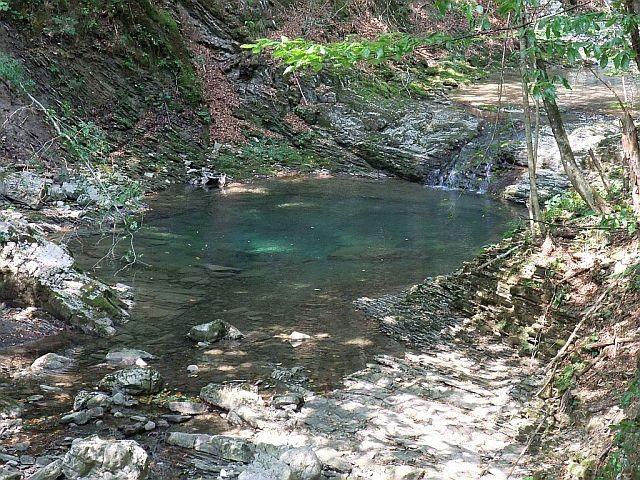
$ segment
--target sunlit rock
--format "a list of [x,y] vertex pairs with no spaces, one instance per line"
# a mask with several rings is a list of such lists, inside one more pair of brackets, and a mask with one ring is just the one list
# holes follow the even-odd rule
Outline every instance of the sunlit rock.
[[115,334],[114,320],[123,321],[127,315],[124,304],[115,292],[103,283],[91,278],[75,269],[73,258],[66,247],[52,243],[41,235],[37,227],[29,223],[18,213],[3,210],[0,214],[0,299],[7,299],[25,304],[39,307],[56,317],[86,332],[104,336]]
[[130,440],[104,440],[95,435],[85,439],[76,439],[63,459],[62,471],[66,479],[73,480],[108,479],[115,480],[140,480],[146,478],[149,460],[146,452],[137,442]]
[[304,447],[287,450],[279,456],[279,460],[286,464],[291,469],[293,480],[316,480],[320,478],[322,467],[322,465],[312,448]]
[[210,383],[201,389],[200,398],[206,402],[223,409],[228,410],[232,410],[244,405],[252,407],[260,407],[264,406],[264,402],[261,396],[250,386],[246,384],[234,385],[229,385]]
[[247,463],[253,459],[254,453],[254,448],[251,443],[243,439],[220,435],[194,434],[179,432],[172,432],[167,439],[168,444],[196,450],[201,452],[210,453],[226,460]]

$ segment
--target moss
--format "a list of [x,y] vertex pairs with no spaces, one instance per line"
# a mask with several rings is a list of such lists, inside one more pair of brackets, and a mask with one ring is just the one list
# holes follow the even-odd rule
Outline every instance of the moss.
[[215,168],[236,179],[246,179],[256,175],[272,175],[284,169],[291,169],[305,173],[309,173],[319,169],[332,169],[338,166],[336,162],[324,157],[320,157],[308,149],[290,144],[283,140],[276,140],[265,138],[245,144],[239,153],[235,154],[227,153],[220,154],[215,161]]

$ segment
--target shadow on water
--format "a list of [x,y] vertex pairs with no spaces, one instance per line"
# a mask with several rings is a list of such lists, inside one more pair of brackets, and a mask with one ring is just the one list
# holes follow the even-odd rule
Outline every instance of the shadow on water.
[[[136,252],[145,263],[120,271],[125,261],[102,261],[96,271],[99,277],[132,285],[136,303],[129,323],[112,340],[86,340],[81,347],[88,366],[103,360],[107,349],[124,346],[144,349],[161,357],[155,365],[171,385],[191,392],[210,381],[267,377],[276,365],[305,367],[315,389],[324,390],[337,386],[342,377],[361,368],[377,353],[399,354],[404,348],[379,332],[377,325],[354,310],[352,302],[361,295],[374,296],[400,290],[428,276],[451,272],[476,254],[481,246],[496,240],[515,213],[506,206],[477,195],[426,189],[421,186],[393,180],[380,182],[357,179],[339,178],[296,181],[267,180],[246,191],[193,191],[180,188],[161,193],[152,202],[153,210],[135,240]],[[218,318],[228,321],[247,335],[242,341],[217,343],[200,349],[184,337],[191,326]],[[82,268],[91,268],[111,245],[110,239],[84,237],[81,244],[71,245]],[[311,339],[295,347],[286,339],[294,330],[310,335]],[[186,376],[186,366],[198,363],[201,372],[196,379]]]

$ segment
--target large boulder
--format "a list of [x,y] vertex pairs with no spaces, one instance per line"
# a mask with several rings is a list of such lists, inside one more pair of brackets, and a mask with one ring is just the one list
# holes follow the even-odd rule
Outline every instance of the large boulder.
[[201,389],[200,394],[200,398],[206,402],[223,409],[228,410],[233,410],[242,406],[257,407],[264,407],[264,402],[261,396],[250,386],[246,384],[234,385],[230,385],[211,383]]
[[215,342],[224,339],[235,340],[243,337],[243,335],[238,329],[227,323],[218,319],[205,324],[197,325],[191,328],[188,334],[189,338],[195,341],[208,342]]
[[67,249],[44,238],[35,226],[29,223],[18,213],[4,210],[0,215],[0,300],[18,304],[37,306],[56,317],[86,332],[106,336],[115,334],[113,320],[125,320],[127,315],[124,303],[113,290],[103,283],[91,278],[75,269],[73,258]]
[[130,440],[104,440],[97,436],[93,436],[88,438],[75,440],[63,460],[62,471],[66,479],[73,480],[95,480],[99,479],[122,480],[141,480],[147,477],[149,459],[146,452],[137,442]]
[[119,391],[133,395],[144,395],[157,393],[162,389],[164,382],[160,374],[155,370],[148,368],[128,368],[106,375],[99,383],[99,388],[104,391]]
[[51,182],[32,172],[24,171],[20,172],[0,173],[0,194],[13,202],[21,204],[31,208],[36,209],[41,207],[47,195],[47,191]]

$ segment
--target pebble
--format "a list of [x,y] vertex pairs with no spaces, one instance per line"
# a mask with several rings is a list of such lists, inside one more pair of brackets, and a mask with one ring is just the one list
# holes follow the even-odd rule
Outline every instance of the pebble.
[[34,465],[36,462],[35,458],[33,456],[29,455],[22,455],[19,460],[21,465]]
[[193,364],[187,366],[187,372],[191,375],[197,375],[199,371],[199,367],[197,365]]
[[31,403],[40,401],[44,399],[45,398],[44,395],[32,395],[27,398],[27,401]]
[[156,427],[156,426],[155,422],[151,421],[149,421],[144,425],[144,429],[147,431],[151,431],[155,429]]
[[138,415],[133,415],[129,417],[132,421],[139,422],[143,422],[141,423],[147,422],[148,418],[144,416]]

